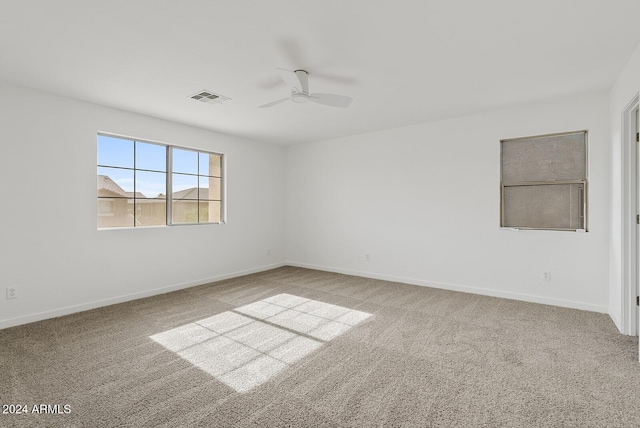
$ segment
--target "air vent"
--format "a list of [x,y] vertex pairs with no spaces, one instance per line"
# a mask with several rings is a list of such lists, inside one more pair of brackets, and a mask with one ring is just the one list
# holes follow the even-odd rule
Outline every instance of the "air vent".
[[190,96],[193,99],[203,103],[221,103],[225,101],[230,100],[230,98],[211,92],[211,91],[204,90]]

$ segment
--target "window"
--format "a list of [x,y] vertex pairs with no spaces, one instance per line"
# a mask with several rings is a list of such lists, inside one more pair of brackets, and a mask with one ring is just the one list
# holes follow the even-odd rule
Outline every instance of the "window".
[[222,179],[223,155],[219,154],[106,135],[99,133],[97,145],[98,149],[97,182],[98,214],[98,228],[135,227],[182,224],[223,223]]
[[576,231],[587,231],[587,131],[565,133],[501,140],[501,227],[519,229],[534,229]]
[[113,199],[101,198],[100,198],[98,202],[98,215],[101,216],[113,216]]
[[172,166],[172,203],[171,208],[173,223],[220,223],[221,215],[221,155],[171,147],[170,152],[170,162]]

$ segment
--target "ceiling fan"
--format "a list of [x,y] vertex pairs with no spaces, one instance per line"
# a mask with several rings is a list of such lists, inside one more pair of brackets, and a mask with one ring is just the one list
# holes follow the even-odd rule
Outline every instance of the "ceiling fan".
[[305,70],[297,70],[293,71],[277,68],[280,75],[285,84],[291,88],[291,96],[259,106],[261,108],[270,107],[287,101],[291,101],[295,103],[304,103],[308,101],[330,106],[345,108],[349,106],[353,99],[347,96],[323,93],[309,93],[309,73]]

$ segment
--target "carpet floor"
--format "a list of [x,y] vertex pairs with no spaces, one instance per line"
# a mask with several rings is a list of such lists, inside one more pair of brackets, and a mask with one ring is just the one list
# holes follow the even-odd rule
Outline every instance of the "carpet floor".
[[282,268],[21,326],[0,330],[0,427],[375,427],[640,427],[640,368],[637,337],[621,336],[608,315],[291,267]]

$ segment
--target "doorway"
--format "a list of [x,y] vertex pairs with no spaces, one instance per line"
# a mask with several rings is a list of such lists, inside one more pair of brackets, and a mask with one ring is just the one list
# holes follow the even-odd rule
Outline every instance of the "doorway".
[[[639,312],[640,298],[640,105],[636,98],[635,108],[632,112],[632,117],[631,130],[633,131],[631,137],[631,143],[635,148],[635,181],[636,186],[635,193],[636,222],[635,231],[635,237],[636,255],[635,260],[636,266],[635,285],[632,289],[630,307],[631,317],[631,321],[636,330],[631,332],[635,336],[640,335],[640,316]],[[640,359],[640,348],[639,350],[639,361]]]
[[623,249],[622,260],[623,268],[621,305],[622,313],[622,333],[634,336],[638,336],[640,329],[639,323],[638,308],[636,301],[640,288],[640,217],[637,217],[640,213],[640,151],[638,147],[637,137],[640,129],[639,109],[640,103],[640,96],[636,95],[623,111],[622,130],[622,156],[623,180],[622,184],[623,196],[622,200],[623,208],[622,241]]

